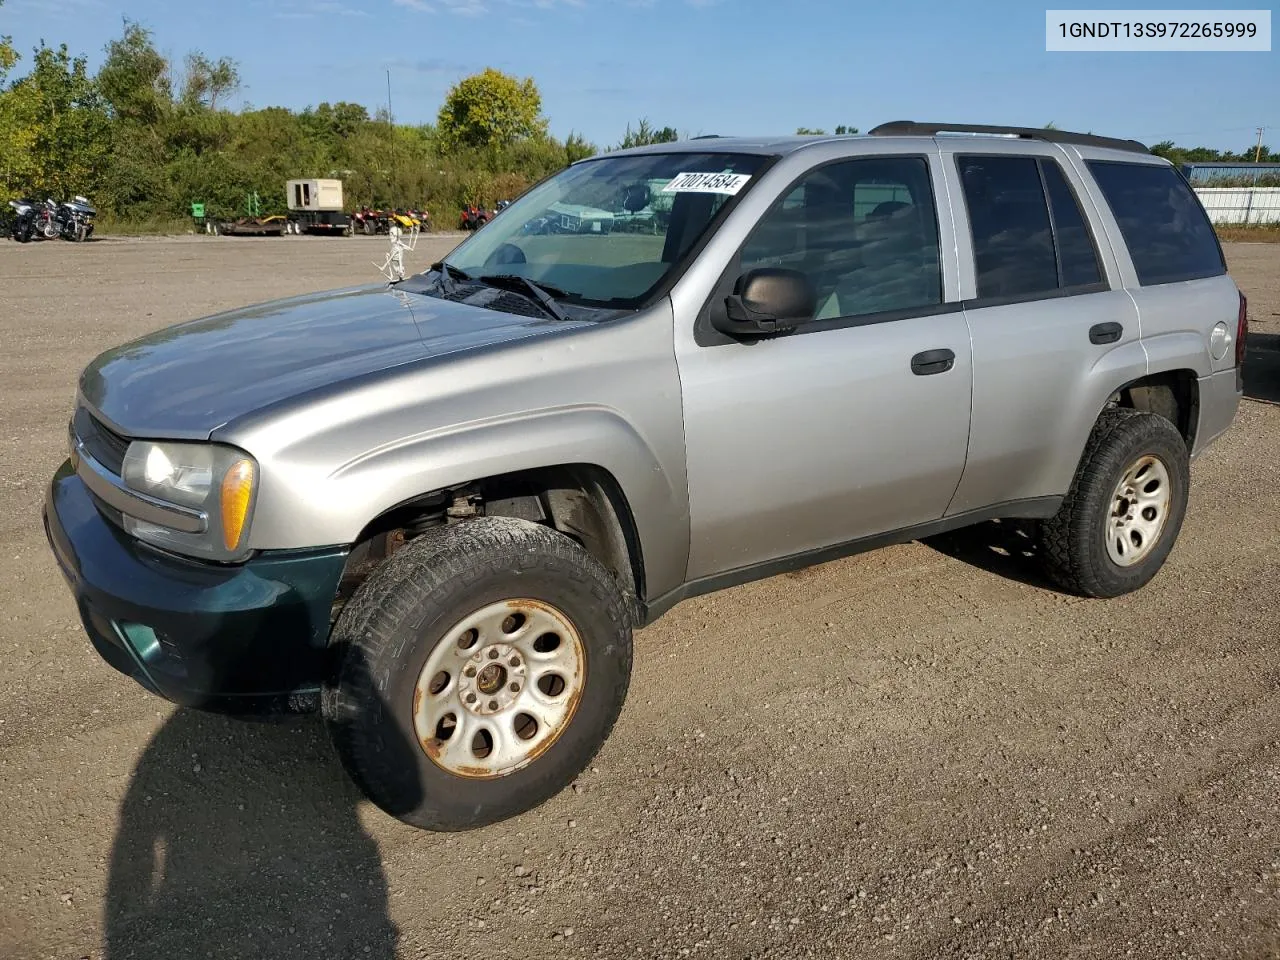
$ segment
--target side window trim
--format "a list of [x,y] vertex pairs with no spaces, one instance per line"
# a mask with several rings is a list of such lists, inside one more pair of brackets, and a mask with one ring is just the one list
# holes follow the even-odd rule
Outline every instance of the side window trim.
[[1050,236],[1054,253],[1057,283],[1058,290],[1062,290],[1066,288],[1062,257],[1061,247],[1052,198],[1049,189],[1044,167],[1044,158],[1036,157],[1035,162],[1042,193],[1044,197],[1049,224]]
[[[1079,288],[1081,293],[1098,292],[1094,288],[1100,285],[1106,290],[1114,289],[1114,285],[1110,280],[1093,218],[1083,202],[1080,194],[1073,183],[1064,164],[1058,157],[1045,156],[1040,158],[1043,163],[1053,163],[1069,193],[1082,220],[1092,249],[1100,280],[1094,283],[1063,287],[1068,290]],[[1045,183],[1045,191],[1049,204],[1051,223],[1055,232],[1055,249],[1057,249],[1057,227],[1052,208],[1052,201]],[[1044,178],[1042,165],[1042,182]]]
[[938,152],[920,152],[851,154],[830,159],[807,168],[798,174],[779,191],[774,201],[739,244],[694,321],[694,341],[700,347],[736,344],[740,342],[715,330],[710,321],[710,311],[728,294],[724,292],[742,273],[742,251],[755,234],[756,227],[788,198],[806,180],[816,173],[831,166],[864,160],[920,160],[925,163],[936,238],[938,243],[940,303],[903,310],[894,310],[814,321],[780,336],[790,337],[957,312],[964,308],[961,299],[947,300],[947,251],[944,247],[945,226],[950,223],[953,230],[958,229],[949,207],[944,218],[940,190],[948,187],[940,165],[941,158]]
[[[1093,219],[1080,200],[1079,194],[1059,159],[1047,152],[984,152],[964,150],[950,153],[950,174],[954,177],[963,210],[963,222],[957,217],[955,223],[957,236],[963,234],[968,242],[969,262],[975,296],[963,300],[965,309],[976,309],[1107,292],[1115,289],[1104,264]],[[1056,290],[1047,290],[1025,295],[990,297],[976,297],[978,277],[976,249],[974,244],[973,225],[968,198],[964,190],[961,161],[967,157],[1029,159],[1035,162],[1048,218],[1054,251],[1058,286]],[[1055,163],[1084,223],[1101,279],[1095,283],[1064,286],[1064,280],[1058,228],[1043,168],[1045,162]]]

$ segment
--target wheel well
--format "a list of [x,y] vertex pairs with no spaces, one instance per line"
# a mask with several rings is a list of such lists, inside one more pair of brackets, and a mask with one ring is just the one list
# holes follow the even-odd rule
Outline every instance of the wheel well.
[[1182,435],[1189,450],[1193,447],[1198,420],[1198,382],[1194,371],[1182,369],[1152,374],[1129,383],[1112,395],[1112,405],[1154,413],[1164,417],[1174,424]]
[[387,510],[365,526],[353,546],[343,572],[333,610],[334,619],[346,601],[381,562],[405,544],[433,527],[489,516],[506,516],[545,524],[572,538],[615,576],[635,615],[645,588],[642,557],[634,519],[620,485],[608,471],[591,464],[572,464],[529,470],[485,478],[427,493]]

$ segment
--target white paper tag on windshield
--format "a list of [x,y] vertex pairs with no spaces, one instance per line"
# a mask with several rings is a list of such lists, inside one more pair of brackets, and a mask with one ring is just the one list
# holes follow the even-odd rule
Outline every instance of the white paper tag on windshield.
[[686,192],[736,195],[752,177],[748,174],[685,172],[678,175],[662,189],[662,193],[677,193]]

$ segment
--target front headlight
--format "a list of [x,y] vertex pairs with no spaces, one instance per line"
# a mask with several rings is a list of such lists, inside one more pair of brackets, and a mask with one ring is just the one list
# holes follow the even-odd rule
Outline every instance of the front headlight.
[[200,533],[190,533],[126,516],[125,529],[140,540],[178,553],[224,561],[237,559],[243,555],[256,490],[257,470],[254,460],[239,449],[215,444],[163,443],[138,440],[129,445],[122,467],[122,478],[129,488],[156,500],[197,511],[207,517],[207,529]]

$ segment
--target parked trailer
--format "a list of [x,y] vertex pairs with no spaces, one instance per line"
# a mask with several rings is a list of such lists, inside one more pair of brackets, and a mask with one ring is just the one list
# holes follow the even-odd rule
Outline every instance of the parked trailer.
[[286,182],[286,195],[291,233],[333,234],[350,236],[353,232],[350,218],[343,211],[343,196],[342,181],[335,179],[295,179]]
[[206,232],[216,236],[281,236],[291,231],[289,222],[285,217],[275,215],[264,217],[245,217],[234,220],[206,220]]

